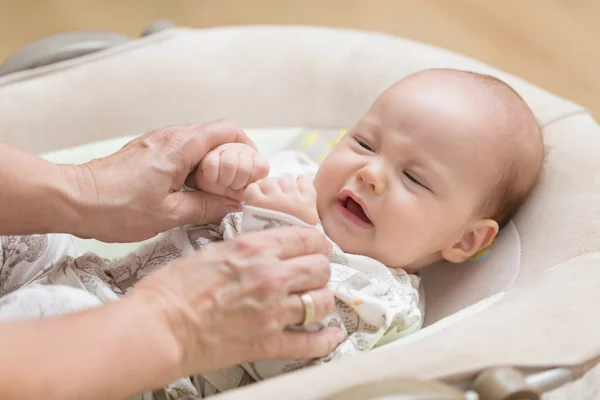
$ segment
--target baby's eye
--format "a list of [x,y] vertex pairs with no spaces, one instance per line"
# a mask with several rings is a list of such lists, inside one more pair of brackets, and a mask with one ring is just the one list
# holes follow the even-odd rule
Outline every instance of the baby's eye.
[[356,140],[360,146],[369,151],[374,152],[373,148],[372,148],[367,144],[359,139],[356,139]]
[[406,177],[411,181],[424,188],[428,190],[431,190],[421,182],[411,174],[407,172],[403,172]]

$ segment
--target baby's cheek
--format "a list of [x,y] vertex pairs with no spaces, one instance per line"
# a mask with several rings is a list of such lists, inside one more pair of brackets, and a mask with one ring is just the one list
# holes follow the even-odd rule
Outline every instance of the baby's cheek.
[[316,207],[318,215],[320,216],[326,212],[325,207],[325,199],[326,193],[323,193],[317,190],[315,195]]
[[423,255],[426,250],[427,234],[426,222],[420,220],[419,216],[408,208],[401,210],[391,208],[386,211],[386,207],[382,207],[382,215],[379,215],[380,220],[376,227],[376,234],[373,241],[372,247],[375,253],[374,258],[390,266],[400,266],[407,265]]

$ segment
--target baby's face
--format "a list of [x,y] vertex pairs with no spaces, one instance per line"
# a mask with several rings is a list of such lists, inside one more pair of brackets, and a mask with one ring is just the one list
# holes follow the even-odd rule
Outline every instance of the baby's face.
[[412,271],[442,260],[442,249],[454,246],[469,246],[465,233],[478,218],[476,214],[495,176],[494,169],[498,165],[494,142],[486,132],[490,129],[490,115],[476,94],[463,93],[451,83],[440,84],[433,81],[400,83],[383,94],[354,128],[346,134],[323,162],[314,181],[317,192],[317,208],[326,234],[346,252],[372,257],[391,267],[402,267]]

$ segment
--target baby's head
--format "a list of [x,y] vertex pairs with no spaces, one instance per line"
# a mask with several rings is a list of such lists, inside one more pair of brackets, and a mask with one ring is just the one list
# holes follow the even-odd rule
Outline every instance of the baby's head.
[[402,267],[411,271],[445,260],[454,263],[462,262],[491,243],[498,232],[511,218],[525,200],[535,183],[542,167],[544,152],[541,131],[532,112],[520,96],[503,82],[491,77],[458,70],[434,69],[412,74],[389,88],[376,100],[363,118],[339,142],[322,164],[314,181],[317,192],[317,209],[326,234],[346,252],[372,257],[391,267]]

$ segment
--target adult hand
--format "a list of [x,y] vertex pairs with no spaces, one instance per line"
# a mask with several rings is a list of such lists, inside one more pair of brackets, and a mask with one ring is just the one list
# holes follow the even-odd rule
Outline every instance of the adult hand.
[[175,227],[190,224],[217,223],[228,213],[241,207],[239,201],[199,191],[180,191],[189,175],[193,176],[199,163],[210,150],[226,143],[242,143],[255,148],[245,132],[229,121],[221,120],[206,124],[169,127],[149,132],[131,141],[114,154],[77,166],[63,166],[78,186],[80,202],[80,224],[69,232],[81,237],[91,237],[108,242],[130,242],[144,240]]
[[209,245],[193,255],[179,260],[143,279],[128,296],[141,299],[141,303],[154,310],[166,332],[163,343],[177,343],[180,365],[179,377],[215,370],[243,362],[277,358],[304,359],[328,355],[345,336],[339,328],[326,328],[318,332],[295,331],[285,330],[285,326],[301,324],[306,316],[300,295],[307,292],[313,297],[315,306],[315,320],[321,320],[334,309],[334,296],[324,288],[331,274],[327,254],[331,247],[323,234],[312,228],[286,227],[242,235],[233,240]]

